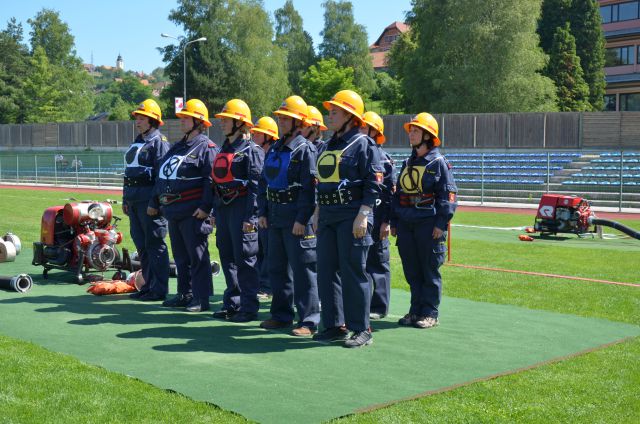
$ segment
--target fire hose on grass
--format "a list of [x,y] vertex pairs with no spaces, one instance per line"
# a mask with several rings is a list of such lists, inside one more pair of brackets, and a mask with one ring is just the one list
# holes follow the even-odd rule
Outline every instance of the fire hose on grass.
[[31,290],[33,283],[32,278],[27,274],[20,274],[12,277],[6,276],[0,276],[0,288],[5,290],[14,291],[21,293],[25,293]]

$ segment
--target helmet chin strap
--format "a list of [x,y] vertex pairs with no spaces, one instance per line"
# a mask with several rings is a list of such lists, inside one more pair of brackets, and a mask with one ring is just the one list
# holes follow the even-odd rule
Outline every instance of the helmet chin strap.
[[283,135],[282,138],[284,140],[288,139],[290,137],[298,134],[298,130],[297,132],[298,127],[296,125],[296,120],[294,119],[292,119],[291,126],[288,132]]
[[191,129],[185,133],[184,137],[183,137],[182,141],[187,141],[192,132],[196,130],[198,126],[198,122],[197,124],[196,120],[197,119],[192,117],[192,121],[193,125]]
[[237,121],[236,119],[232,119],[233,123],[232,131],[229,133],[224,135],[228,138],[232,137],[242,126],[243,125],[238,126],[236,125]]
[[352,122],[353,118],[354,117],[350,117],[347,121],[345,121],[339,129],[333,134],[332,138],[336,138],[343,134],[348,124]]

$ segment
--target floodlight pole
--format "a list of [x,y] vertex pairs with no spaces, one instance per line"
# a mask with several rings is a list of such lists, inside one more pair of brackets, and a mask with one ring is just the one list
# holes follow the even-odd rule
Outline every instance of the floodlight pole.
[[[205,37],[202,37],[186,42],[183,48],[183,101],[185,104],[187,100],[186,81],[186,49],[188,45],[197,42],[203,42],[208,39]],[[162,32],[161,37],[174,39],[180,41],[184,40],[186,38],[183,36],[176,37]]]

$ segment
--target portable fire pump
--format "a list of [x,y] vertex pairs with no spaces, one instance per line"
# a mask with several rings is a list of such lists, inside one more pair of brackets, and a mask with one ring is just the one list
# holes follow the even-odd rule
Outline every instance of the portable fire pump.
[[41,222],[41,235],[40,242],[34,242],[33,257],[32,265],[40,265],[44,266],[43,277],[47,278],[48,271],[53,268],[74,271],[78,284],[84,284],[86,273],[92,270],[102,272],[112,269],[118,270],[112,279],[124,279],[125,275],[122,271],[122,261],[116,245],[120,244],[122,240],[122,234],[116,230],[118,218],[114,216],[110,202],[100,202],[84,201],[76,203],[68,203],[63,206],[55,206],[47,208],[43,214]]
[[534,225],[534,230],[543,234],[574,233],[579,235],[591,232],[591,227],[596,225],[612,227],[636,239],[640,239],[640,232],[636,231],[617,222],[605,219],[597,218],[591,208],[591,204],[585,199],[581,197],[571,195],[549,194],[544,194],[540,200]]

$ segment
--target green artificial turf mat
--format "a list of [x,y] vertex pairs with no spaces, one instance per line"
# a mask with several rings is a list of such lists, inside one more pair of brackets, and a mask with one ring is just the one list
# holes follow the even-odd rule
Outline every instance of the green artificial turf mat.
[[[159,387],[174,390],[197,400],[207,401],[260,422],[319,422],[371,407],[524,368],[570,355],[640,334],[640,327],[602,320],[445,297],[441,309],[441,325],[432,331],[397,327],[396,322],[409,306],[409,294],[403,291],[393,290],[391,316],[374,324],[374,345],[363,349],[345,349],[340,346],[325,346],[281,332],[269,332],[258,328],[258,323],[236,324],[213,320],[209,313],[191,314],[130,300],[125,296],[96,297],[85,293],[86,286],[58,283],[61,272],[52,270],[50,280],[40,280],[28,294],[0,291],[0,333],[39,344],[50,350],[69,354],[83,361],[138,378]],[[41,270],[30,265],[31,251],[26,248],[16,262],[0,264],[0,275],[10,275],[27,271],[38,277]],[[223,283],[221,276],[216,278],[215,310],[219,306]],[[266,302],[259,318],[267,319]]]

